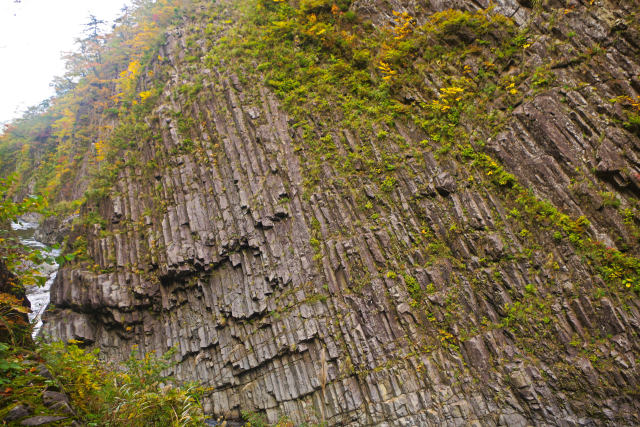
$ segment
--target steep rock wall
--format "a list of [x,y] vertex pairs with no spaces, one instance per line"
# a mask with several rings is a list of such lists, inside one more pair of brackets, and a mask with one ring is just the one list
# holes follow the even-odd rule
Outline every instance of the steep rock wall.
[[[272,423],[284,413],[296,422],[327,420],[329,425],[557,425],[638,424],[638,367],[640,315],[637,295],[621,286],[605,283],[583,248],[555,235],[540,204],[527,213],[527,205],[514,200],[514,192],[480,184],[488,172],[469,169],[463,160],[426,148],[408,156],[406,146],[417,147],[430,136],[408,120],[374,124],[369,133],[343,128],[338,119],[308,112],[313,136],[333,145],[333,155],[346,161],[364,149],[378,161],[391,153],[402,162],[393,173],[393,186],[383,187],[364,172],[345,178],[330,160],[318,162],[298,121],[263,82],[236,74],[232,66],[196,64],[201,84],[196,97],[187,94],[195,66],[184,58],[201,25],[197,17],[172,31],[153,66],[155,79],[166,77],[160,103],[144,120],[150,131],[104,198],[83,207],[83,217],[95,211],[107,225],[85,223],[73,231],[69,240],[86,244],[87,257],[63,266],[52,289],[53,310],[48,312],[44,330],[54,337],[80,339],[101,348],[106,357],[122,360],[135,344],[143,351],[162,351],[178,346],[177,378],[201,381],[214,389],[204,402],[208,411],[233,418],[242,410],[264,411]],[[478,126],[487,151],[540,200],[547,200],[573,218],[584,216],[581,233],[637,255],[636,220],[623,213],[634,208],[638,190],[638,136],[622,126],[625,116],[613,97],[639,95],[638,28],[624,22],[638,7],[626,2],[547,4],[543,11],[506,1],[497,11],[513,16],[519,25],[529,24],[535,37],[525,61],[533,67],[549,63],[555,82],[543,91],[533,91],[512,110],[497,99],[494,108],[505,112],[507,122],[496,135]],[[357,1],[350,7],[382,27],[403,7],[421,22],[448,5],[395,2]],[[222,2],[216,22],[230,26],[234,2]],[[605,52],[581,56],[597,43]],[[204,38],[195,37],[197,48],[206,53]],[[487,7],[464,1],[460,8]],[[355,171],[366,170],[355,160]],[[434,76],[432,86],[442,87]]]

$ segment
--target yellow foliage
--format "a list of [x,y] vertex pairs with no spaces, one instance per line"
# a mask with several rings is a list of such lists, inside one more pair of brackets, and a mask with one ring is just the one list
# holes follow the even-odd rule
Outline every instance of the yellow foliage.
[[138,77],[140,73],[141,69],[141,65],[139,61],[135,60],[130,62],[126,70],[122,71],[118,80],[118,84],[124,96],[130,95],[134,92]]
[[143,103],[152,95],[152,92],[150,91],[142,91],[144,92],[140,92],[139,95],[140,98]]
[[397,71],[393,70],[388,63],[385,62],[381,60],[377,68],[381,70],[384,75],[383,78],[385,80],[389,80],[393,77],[392,76],[397,74]]
[[22,313],[28,313],[31,311],[29,308],[22,305],[22,300],[18,298],[13,295],[6,293],[0,293],[0,307],[4,306],[8,306],[12,310]]
[[627,96],[623,96],[613,99],[616,101],[622,101],[628,103],[637,114],[640,114],[640,96],[637,96],[634,98]]
[[140,62],[136,60],[137,61],[132,61],[128,66],[127,70],[120,74],[130,78],[134,77],[139,74],[141,66]]
[[395,36],[394,38],[397,40],[401,40],[405,38],[413,33],[413,28],[415,20],[413,17],[406,12],[399,12],[393,11],[395,18],[396,25],[393,29]]
[[54,131],[54,135],[61,141],[71,136],[71,135],[75,121],[75,115],[73,111],[69,108],[64,108],[62,113],[62,117],[55,122],[52,127]]
[[443,103],[438,100],[433,100],[431,104],[431,109],[434,110],[444,112],[448,111],[451,107],[451,106],[446,104],[446,100],[445,99]]
[[459,102],[462,98],[464,94],[465,90],[463,87],[455,86],[440,88],[440,92],[438,95],[438,99],[433,100],[429,106],[432,111],[446,112],[452,108],[452,106]]
[[464,92],[464,89],[460,87],[449,87],[445,88],[441,88],[440,91],[443,92],[439,95],[442,97],[449,96],[454,96],[460,94]]
[[103,140],[99,140],[94,143],[94,146],[96,150],[96,155],[95,159],[97,162],[101,162],[104,160],[106,152],[105,146],[105,142]]
[[160,31],[160,29],[155,22],[145,22],[141,27],[139,32],[135,36],[131,42],[131,46],[134,52],[144,52],[151,45],[152,41],[156,39]]
[[614,98],[610,99],[610,102],[615,103],[620,103],[625,106],[630,106],[631,108],[636,114],[640,114],[640,96],[636,96],[635,98],[625,95],[621,95]]

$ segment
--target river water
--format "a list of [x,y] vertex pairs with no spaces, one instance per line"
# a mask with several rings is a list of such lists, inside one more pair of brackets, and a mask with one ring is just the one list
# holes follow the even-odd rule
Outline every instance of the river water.
[[[59,265],[55,264],[44,264],[38,267],[38,270],[48,278],[43,287],[35,286],[28,286],[26,290],[28,298],[31,304],[31,312],[28,319],[35,324],[33,331],[33,337],[35,338],[41,328],[42,324],[41,316],[48,305],[50,301],[50,289],[52,284],[56,277]],[[19,220],[11,224],[13,229],[19,236],[22,243],[29,247],[39,249],[43,252],[43,255],[48,255],[55,258],[60,255],[60,249],[50,249],[42,243],[34,239],[34,234],[39,224],[36,222],[32,222]]]

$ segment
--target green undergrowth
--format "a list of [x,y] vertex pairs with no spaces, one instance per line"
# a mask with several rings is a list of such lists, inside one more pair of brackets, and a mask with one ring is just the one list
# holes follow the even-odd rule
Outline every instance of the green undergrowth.
[[[11,347],[0,343],[0,370],[3,374],[0,380],[0,419],[4,418],[8,411],[18,404],[30,406],[33,415],[54,415],[69,416],[63,409],[46,408],[42,401],[42,393],[46,390],[61,391],[69,397],[71,406],[76,412],[75,418],[90,426],[134,426],[143,425],[184,426],[203,426],[205,418],[199,399],[206,390],[194,384],[177,385],[171,376],[165,374],[172,366],[173,350],[158,358],[153,353],[141,354],[134,349],[128,359],[119,367],[100,360],[98,350],[89,351],[80,347],[73,341],[67,344],[59,343],[45,344],[39,343],[31,347]],[[59,421],[56,425],[70,425],[70,419]]]
[[[250,411],[242,411],[242,418],[245,422],[244,427],[292,427],[296,426],[286,415],[280,417],[280,418],[276,423],[272,424],[268,423],[263,415],[259,413]],[[312,423],[314,424],[306,423],[298,424],[298,426],[303,427],[325,427],[328,425],[325,423]]]

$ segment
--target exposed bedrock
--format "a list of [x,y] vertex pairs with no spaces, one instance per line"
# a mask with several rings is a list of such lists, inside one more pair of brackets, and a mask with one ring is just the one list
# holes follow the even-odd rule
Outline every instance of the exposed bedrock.
[[[88,258],[63,265],[53,286],[44,332],[56,338],[82,340],[101,348],[106,358],[125,359],[133,346],[160,353],[178,347],[175,375],[181,380],[197,380],[213,388],[204,403],[208,412],[238,419],[241,410],[264,411],[271,423],[285,413],[295,422],[327,420],[329,425],[631,425],[639,423],[640,351],[640,309],[637,296],[628,300],[601,289],[608,287],[580,251],[566,239],[559,241],[547,227],[514,218],[514,202],[492,187],[473,186],[462,164],[425,152],[420,159],[408,158],[396,174],[396,186],[385,196],[363,173],[354,192],[327,161],[315,186],[308,186],[309,165],[301,128],[260,80],[243,82],[230,69],[204,69],[203,87],[195,100],[171,90],[183,82],[180,57],[188,31],[173,30],[160,54],[174,67],[160,106],[146,120],[155,135],[137,154],[141,160],[121,172],[109,196],[84,211],[95,210],[107,225],[88,224],[71,232],[70,239],[83,238]],[[635,29],[613,30],[618,18],[633,9],[629,2],[609,3],[599,12],[573,1],[571,46],[577,50],[598,42],[607,52],[587,65],[570,53],[554,52],[556,86],[534,93],[510,112],[508,123],[497,135],[487,136],[486,150],[526,187],[572,217],[588,218],[587,234],[609,246],[637,253],[637,239],[608,194],[625,208],[638,196],[640,181],[640,138],[620,125],[622,113],[610,98],[639,95],[640,37]],[[481,2],[433,3],[434,10],[420,5],[424,2],[360,1],[351,6],[382,26],[401,5],[422,20],[432,11],[454,6],[471,9],[489,6]],[[379,156],[375,135],[358,135],[318,116],[314,131],[320,136],[330,134],[338,152],[347,155],[366,143]],[[526,2],[502,1],[496,6],[523,26],[528,22],[541,39],[555,37],[544,11],[536,15]],[[416,126],[399,121],[390,129],[417,147],[426,136]],[[545,61],[550,54],[541,41],[532,45],[527,61]],[[532,322],[530,337],[515,332],[509,322]],[[174,113],[193,118],[186,135]],[[390,137],[384,150],[401,152]],[[425,301],[411,297],[418,291]]]

